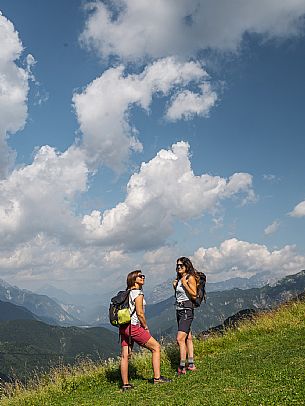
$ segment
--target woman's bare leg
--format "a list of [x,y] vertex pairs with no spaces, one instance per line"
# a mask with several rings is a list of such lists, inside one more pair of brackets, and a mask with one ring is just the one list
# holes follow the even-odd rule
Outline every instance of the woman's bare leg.
[[129,383],[128,374],[128,367],[129,351],[128,346],[124,346],[122,347],[121,358],[121,365],[120,363],[121,369],[121,376],[123,385],[127,384]]
[[146,342],[145,347],[148,349],[152,352],[152,363],[154,374],[154,378],[159,378],[160,376],[160,344],[152,337]]
[[192,334],[190,331],[189,333],[186,340],[187,353],[188,357],[189,358],[193,359],[194,355],[193,342],[192,338]]
[[184,360],[185,362],[187,353],[187,348],[186,343],[187,333],[180,331],[178,331],[177,338],[177,342],[179,346],[180,354],[180,360]]

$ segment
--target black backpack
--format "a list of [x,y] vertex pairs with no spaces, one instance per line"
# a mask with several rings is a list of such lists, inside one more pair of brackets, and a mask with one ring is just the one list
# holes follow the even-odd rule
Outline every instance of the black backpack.
[[196,272],[195,270],[198,279],[197,286],[197,294],[196,299],[192,300],[194,305],[194,307],[199,307],[204,299],[205,304],[206,302],[206,291],[205,287],[206,283],[206,275],[202,272],[200,272],[196,270]]
[[109,309],[109,320],[112,325],[118,327],[121,325],[125,325],[129,324],[131,320],[131,316],[134,314],[135,310],[130,314],[129,307],[129,299],[130,289],[123,291],[119,291],[117,295],[112,298]]

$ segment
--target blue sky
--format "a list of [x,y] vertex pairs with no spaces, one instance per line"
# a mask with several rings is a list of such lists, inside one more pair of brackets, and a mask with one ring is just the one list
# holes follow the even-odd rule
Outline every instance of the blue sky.
[[[252,2],[214,2],[192,0],[187,3],[161,0],[156,10],[145,0],[126,0],[110,2],[58,1],[42,2],[37,0],[17,1],[1,0],[0,65],[2,95],[0,99],[1,163],[0,242],[0,277],[19,286],[35,289],[46,283],[72,291],[81,291],[85,282],[90,291],[107,291],[122,284],[126,273],[139,266],[149,275],[148,284],[152,285],[173,276],[176,257],[183,255],[191,257],[197,268],[204,269],[211,281],[223,280],[235,276],[249,276],[265,270],[276,278],[305,268],[304,233],[305,216],[304,159],[305,44],[304,31],[305,1],[293,1],[280,5],[268,0],[253,8]],[[118,4],[117,14],[112,14]]]

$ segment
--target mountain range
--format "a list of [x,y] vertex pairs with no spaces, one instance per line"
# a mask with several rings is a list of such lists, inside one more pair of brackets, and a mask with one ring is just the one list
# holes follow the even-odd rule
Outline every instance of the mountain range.
[[[13,286],[0,279],[0,300],[24,307],[37,317],[36,319],[53,325],[68,326],[104,326],[111,329],[108,320],[108,304],[111,297],[117,292],[111,292],[107,295],[89,294],[85,293],[74,294],[70,294],[61,289],[56,288],[50,285],[46,285],[40,288],[36,293]],[[225,281],[213,283],[208,282],[206,287],[208,294],[218,291],[222,292],[228,290],[235,288],[242,289],[257,288],[267,284],[274,284],[276,279],[268,273],[261,273],[249,278],[233,278]],[[170,279],[150,289],[145,289],[145,294],[146,302],[156,306],[173,295],[172,280]]]
[[[274,276],[269,272],[260,272],[248,278],[237,277],[222,281],[218,282],[210,282],[207,280],[206,288],[207,292],[211,292],[228,290],[236,288],[242,289],[246,289],[258,287],[261,287],[268,284],[269,285],[276,283],[279,278]],[[166,299],[173,294],[172,281],[173,283],[174,275],[173,277],[157,285],[145,293],[146,302],[149,304],[154,304],[162,301]]]
[[81,321],[69,313],[53,299],[45,295],[40,295],[24,289],[20,289],[15,286],[13,286],[2,280],[0,280],[0,300],[24,307],[37,316],[41,320],[49,324],[62,325],[80,325]]
[[73,294],[68,293],[49,284],[46,284],[36,291],[37,294],[41,294],[49,296],[55,301],[68,313],[78,320],[81,320],[81,325],[90,325],[94,326],[108,323],[108,305],[111,297],[111,293],[105,295],[81,293]]
[[54,287],[50,285],[43,286],[39,291],[35,292],[13,286],[5,281],[0,279],[0,300],[24,307],[37,316],[37,319],[49,324],[64,326],[100,326],[107,325],[108,321],[108,307],[101,303],[108,303],[111,296],[105,298],[100,295],[79,294],[71,295],[63,290]]
[[[260,288],[254,288],[242,290],[237,288],[229,290],[210,292],[207,293],[207,302],[202,304],[200,308],[195,309],[195,317],[192,326],[194,332],[199,332],[223,323],[225,319],[243,309],[269,309],[296,296],[305,290],[305,270],[296,274],[288,276],[280,280],[273,286],[266,285]],[[151,332],[158,337],[173,337],[176,332],[175,307],[175,300],[173,296],[161,302],[146,306],[146,315],[149,327]]]

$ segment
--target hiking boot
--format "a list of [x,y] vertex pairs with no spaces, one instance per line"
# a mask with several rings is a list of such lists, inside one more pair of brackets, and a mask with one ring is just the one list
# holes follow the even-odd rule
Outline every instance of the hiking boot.
[[159,378],[154,378],[154,384],[170,383],[171,381],[172,380],[161,375]]
[[133,385],[129,384],[124,384],[123,386],[122,384],[121,391],[124,392],[130,390],[134,388]]
[[178,376],[183,375],[187,374],[186,373],[186,369],[184,368],[180,368],[180,366],[179,366],[177,371],[178,375]]
[[192,364],[188,366],[187,369],[189,371],[195,371],[197,369],[195,365],[193,364]]

